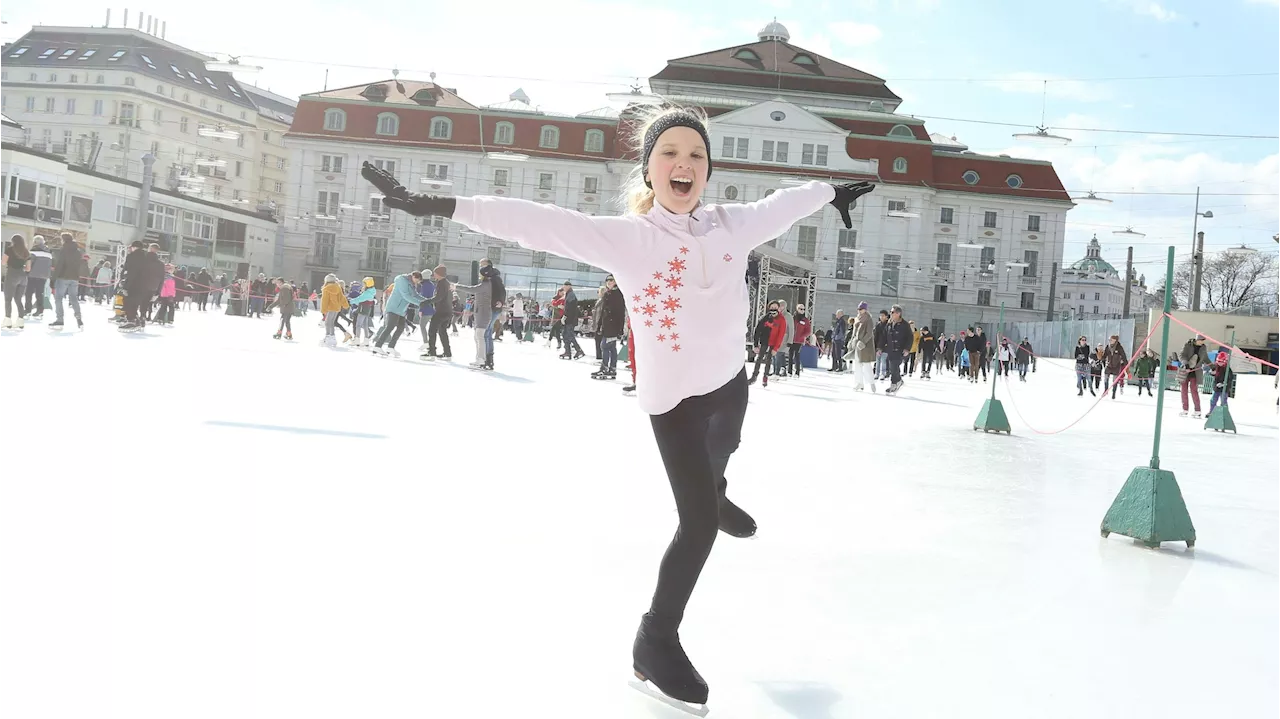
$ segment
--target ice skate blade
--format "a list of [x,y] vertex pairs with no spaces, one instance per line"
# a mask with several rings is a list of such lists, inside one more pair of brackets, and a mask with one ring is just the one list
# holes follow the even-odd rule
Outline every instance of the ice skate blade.
[[633,689],[674,709],[693,716],[704,717],[708,714],[709,710],[706,705],[692,704],[670,697],[664,694],[646,680],[636,671],[635,678],[627,682]]

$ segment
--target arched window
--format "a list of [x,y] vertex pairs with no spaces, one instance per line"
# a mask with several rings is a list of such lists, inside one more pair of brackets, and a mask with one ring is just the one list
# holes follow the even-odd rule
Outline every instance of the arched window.
[[724,194],[725,199],[732,201],[737,199],[739,195],[738,187],[731,185],[725,187]]
[[395,113],[385,112],[377,116],[376,134],[381,135],[394,136],[398,135],[399,118]]
[[514,143],[514,124],[503,121],[496,124],[494,132],[494,144],[509,145]]
[[893,172],[898,173],[907,173],[908,164],[906,158],[902,157],[897,157],[893,162]]
[[910,128],[904,125],[898,124],[891,129],[888,134],[889,136],[910,138],[914,138],[914,135]]
[[794,57],[792,61],[794,64],[807,65],[816,65],[818,64],[812,56],[803,53],[799,53]]
[[584,150],[587,152],[598,153],[603,152],[604,146],[604,133],[600,130],[593,129],[586,132],[586,136]]
[[124,86],[135,86],[135,81],[133,77],[126,77],[124,80]]
[[757,62],[761,59],[755,52],[747,48],[743,48],[734,53],[733,58]]
[[541,127],[539,147],[553,149],[558,148],[559,144],[560,133],[558,127],[547,125]]
[[163,85],[157,85],[157,89],[156,90],[157,94],[164,95],[165,91]]
[[[344,131],[346,124],[346,114],[344,110],[337,108],[327,108],[324,114],[324,129],[331,131]],[[184,93],[184,101],[188,101],[186,96]]]
[[880,100],[872,100],[869,104],[869,111],[876,112],[884,112],[885,108],[883,102]]
[[452,138],[452,121],[446,117],[436,117],[432,119],[430,127],[430,138],[448,140]]

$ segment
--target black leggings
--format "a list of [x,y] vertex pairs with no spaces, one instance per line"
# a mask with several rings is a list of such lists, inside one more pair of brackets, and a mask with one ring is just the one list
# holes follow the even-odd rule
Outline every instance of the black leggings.
[[395,313],[388,312],[382,334],[375,340],[375,346],[381,348],[385,342],[392,349],[394,349],[399,338],[405,327],[406,321],[405,316]]
[[281,315],[280,327],[277,332],[286,332],[291,335],[292,334],[291,325],[291,314],[283,313]]
[[755,361],[751,378],[753,380],[758,377],[761,364],[765,364],[765,377],[769,376],[773,368],[774,351],[770,348],[766,346],[757,355]]
[[673,493],[679,518],[679,526],[661,561],[650,612],[662,620],[678,625],[717,535],[719,504],[727,488],[724,472],[730,456],[738,448],[748,397],[745,368],[725,385],[707,394],[684,399],[673,409],[661,415],[651,416],[651,424]]

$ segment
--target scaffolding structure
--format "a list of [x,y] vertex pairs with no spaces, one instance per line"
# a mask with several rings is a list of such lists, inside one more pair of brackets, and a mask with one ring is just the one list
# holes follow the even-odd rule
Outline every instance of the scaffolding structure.
[[801,294],[797,301],[810,305],[816,296],[817,284],[817,269],[814,262],[782,251],[768,245],[763,245],[752,251],[750,259],[759,266],[757,282],[750,286],[751,300],[751,310],[746,330],[749,344],[757,322],[765,313],[772,287],[799,287]]

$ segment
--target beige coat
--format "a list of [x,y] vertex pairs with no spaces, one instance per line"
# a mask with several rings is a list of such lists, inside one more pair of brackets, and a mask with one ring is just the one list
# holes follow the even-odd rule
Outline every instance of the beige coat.
[[[855,357],[858,362],[869,363],[875,361],[874,332],[874,317],[869,313],[861,313],[855,314],[852,336],[849,341],[856,353]],[[858,349],[858,342],[862,342],[862,348]]]

